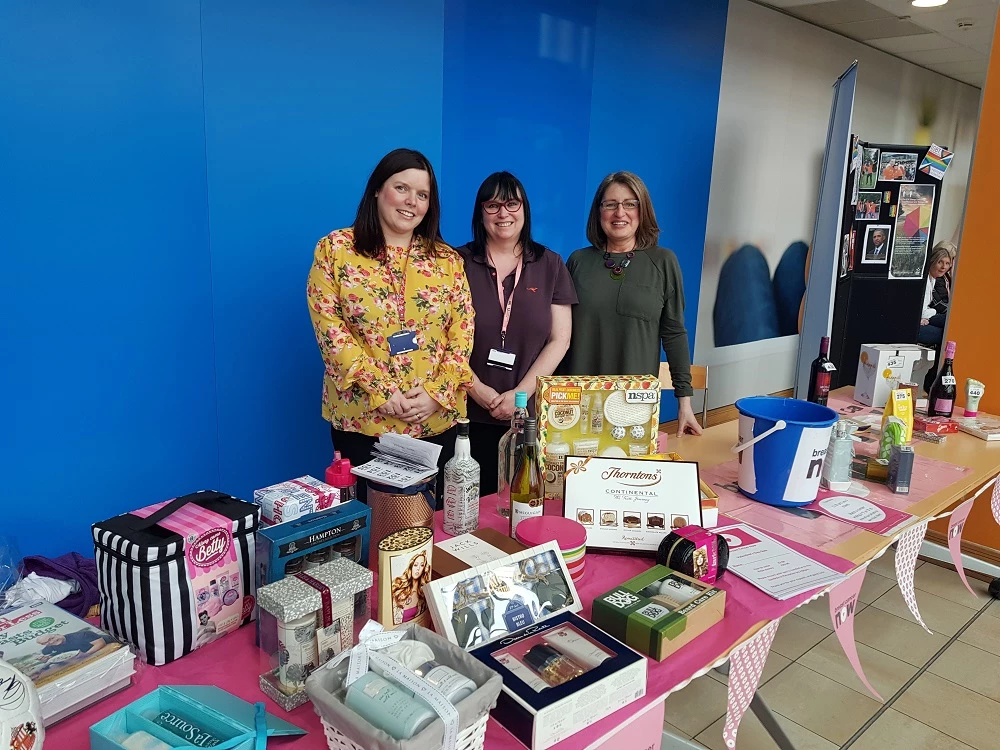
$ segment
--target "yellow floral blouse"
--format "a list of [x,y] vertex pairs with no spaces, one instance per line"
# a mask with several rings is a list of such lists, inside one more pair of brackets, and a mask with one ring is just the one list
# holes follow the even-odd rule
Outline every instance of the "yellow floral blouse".
[[[470,292],[460,254],[445,245],[438,245],[437,257],[426,253],[426,242],[418,239],[410,248],[388,246],[384,260],[367,258],[354,250],[353,228],[336,230],[318,242],[307,284],[307,301],[321,354],[326,366],[322,396],[322,414],[335,428],[375,436],[392,431],[417,437],[440,434],[466,414],[466,387],[471,385],[473,376],[469,361],[473,343],[474,321]],[[375,412],[397,389],[406,392],[421,385],[443,407],[424,423],[411,424]],[[390,356],[387,337],[401,330],[416,331],[418,350],[406,354]],[[405,290],[405,322],[400,321],[399,295]]]

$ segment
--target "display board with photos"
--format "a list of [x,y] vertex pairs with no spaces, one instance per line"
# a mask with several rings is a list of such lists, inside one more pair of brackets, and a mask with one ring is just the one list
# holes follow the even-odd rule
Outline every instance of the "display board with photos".
[[830,351],[829,357],[837,369],[833,374],[831,388],[853,384],[861,345],[872,341],[916,343],[925,284],[926,264],[933,245],[942,185],[953,153],[945,147],[871,143],[855,138],[847,162],[842,211]]
[[564,516],[582,524],[587,531],[588,550],[627,553],[655,553],[662,539],[674,529],[690,525],[703,525],[698,462],[651,458],[641,459],[625,459],[614,457],[571,457],[566,458]]

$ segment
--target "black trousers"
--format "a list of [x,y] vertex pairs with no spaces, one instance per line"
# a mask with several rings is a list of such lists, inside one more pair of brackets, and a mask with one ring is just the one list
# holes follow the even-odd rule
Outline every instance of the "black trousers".
[[497,424],[477,422],[470,422],[470,433],[471,451],[472,457],[480,464],[481,480],[480,496],[487,496],[497,492],[498,477],[498,448],[500,440],[510,427],[506,424]]
[[[358,466],[372,459],[371,450],[379,438],[358,433],[339,430],[331,426],[331,434],[334,450],[340,451],[342,458],[350,459],[352,466]],[[442,508],[443,487],[444,483],[443,472],[444,465],[454,454],[454,447],[458,427],[453,427],[440,434],[421,438],[442,447],[439,459],[439,468],[436,488],[437,510]],[[357,489],[358,500],[367,503],[367,486],[365,480],[359,478]]]

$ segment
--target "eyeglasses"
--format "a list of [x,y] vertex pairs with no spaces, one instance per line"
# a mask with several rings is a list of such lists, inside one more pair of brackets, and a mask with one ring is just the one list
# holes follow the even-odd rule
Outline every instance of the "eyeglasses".
[[488,214],[497,214],[503,206],[510,213],[515,213],[520,210],[523,201],[516,199],[512,199],[505,202],[501,202],[493,200],[482,203],[483,210]]
[[639,208],[639,200],[635,199],[629,199],[631,200],[617,201],[610,200],[601,202],[600,205],[601,209],[605,211],[612,212],[617,211],[618,207],[621,206],[626,210],[635,210]]

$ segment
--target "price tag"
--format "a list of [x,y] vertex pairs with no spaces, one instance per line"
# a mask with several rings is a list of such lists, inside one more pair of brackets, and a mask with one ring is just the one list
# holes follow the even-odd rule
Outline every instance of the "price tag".
[[887,369],[898,369],[903,367],[905,362],[904,358],[900,357],[888,357],[886,364]]
[[823,364],[823,370],[827,372],[832,372],[837,369],[832,362],[828,362]]
[[659,402],[659,391],[655,389],[631,389],[625,391],[625,399],[627,404],[646,404]]
[[973,386],[968,388],[968,396],[975,398],[982,397],[984,393],[984,388]]
[[897,401],[905,401],[911,393],[906,389],[898,389],[893,391],[894,395],[894,399]]
[[949,386],[955,386],[957,381],[955,376],[942,376],[942,384]]

